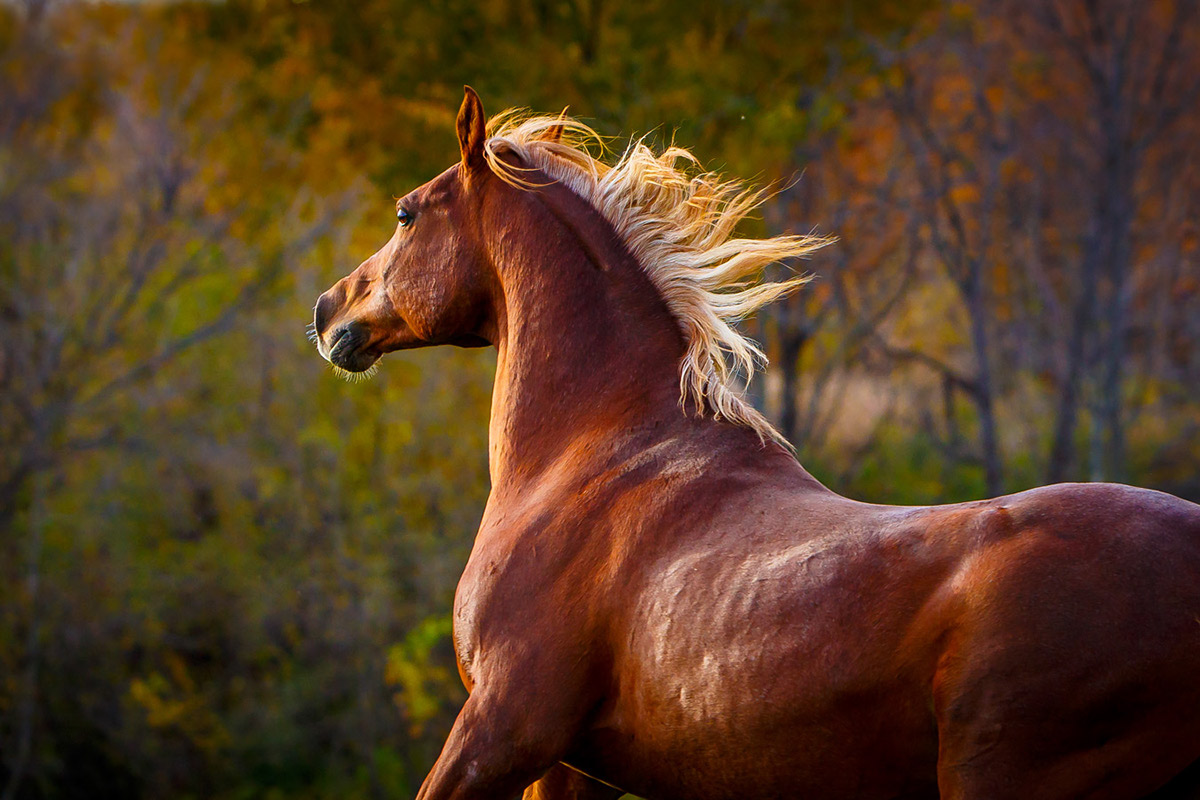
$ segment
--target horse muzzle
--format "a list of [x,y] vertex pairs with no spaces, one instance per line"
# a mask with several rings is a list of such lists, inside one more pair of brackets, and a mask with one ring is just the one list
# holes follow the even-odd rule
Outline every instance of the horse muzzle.
[[322,356],[335,366],[346,371],[355,373],[367,371],[379,359],[380,354],[369,347],[371,337],[366,326],[361,323],[352,321],[334,327],[327,336],[318,336],[318,349]]

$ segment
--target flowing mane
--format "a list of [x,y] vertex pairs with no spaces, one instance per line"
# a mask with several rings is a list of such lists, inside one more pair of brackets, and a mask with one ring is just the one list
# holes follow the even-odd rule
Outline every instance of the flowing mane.
[[[733,327],[739,320],[806,283],[808,276],[795,276],[779,282],[763,281],[765,267],[783,259],[804,256],[832,241],[820,236],[783,235],[765,239],[732,238],[737,224],[762,204],[767,195],[714,173],[699,172],[694,154],[674,145],[657,154],[642,140],[634,141],[614,163],[607,163],[588,152],[588,144],[604,147],[600,136],[588,126],[569,117],[536,115],[510,109],[489,120],[484,155],[495,174],[516,187],[531,188],[535,184],[524,174],[535,169],[562,183],[591,204],[610,223],[661,294],[684,334],[687,348],[680,375],[681,405],[693,400],[697,409],[755,430],[763,440],[770,438],[790,446],[766,419],[743,398],[736,383],[738,374],[747,382],[768,360],[758,345]],[[506,150],[518,154],[529,167],[522,168],[500,158]]]

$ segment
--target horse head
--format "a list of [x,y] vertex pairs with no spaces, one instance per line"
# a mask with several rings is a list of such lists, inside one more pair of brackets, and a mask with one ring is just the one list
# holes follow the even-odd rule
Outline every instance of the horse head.
[[351,373],[367,372],[386,352],[438,344],[482,346],[492,342],[495,324],[491,301],[494,282],[482,236],[484,188],[493,180],[484,155],[485,115],[479,96],[468,87],[456,121],[462,161],[397,201],[397,225],[389,242],[319,297],[314,309],[314,334],[319,353],[336,367]]

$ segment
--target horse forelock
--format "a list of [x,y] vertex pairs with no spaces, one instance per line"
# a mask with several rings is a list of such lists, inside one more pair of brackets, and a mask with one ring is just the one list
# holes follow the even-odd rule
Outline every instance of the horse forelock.
[[[783,235],[762,239],[735,238],[735,227],[768,199],[764,192],[698,169],[698,159],[687,149],[672,145],[657,153],[642,139],[634,140],[618,159],[604,161],[604,140],[586,124],[565,116],[534,115],[511,109],[490,120],[484,154],[493,173],[518,188],[534,188],[536,171],[563,184],[585,200],[608,221],[660,293],[683,333],[687,347],[680,373],[680,403],[755,430],[763,440],[772,439],[790,447],[782,435],[743,398],[738,378],[747,383],[768,360],[759,345],[736,329],[737,322],[809,281],[809,275],[797,275],[775,282],[763,279],[766,266],[785,259],[805,256],[833,240],[822,236]],[[507,150],[519,155],[526,167],[500,157]],[[590,149],[600,149],[601,157],[593,156]]]

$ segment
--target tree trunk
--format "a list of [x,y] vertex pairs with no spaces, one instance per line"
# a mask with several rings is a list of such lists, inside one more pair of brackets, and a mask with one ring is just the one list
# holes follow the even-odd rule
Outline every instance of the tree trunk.
[[808,336],[801,330],[783,330],[780,335],[781,399],[781,431],[788,441],[798,446],[799,422],[797,407],[800,370],[800,361]]
[[1082,397],[1082,380],[1084,376],[1088,334],[1092,332],[1096,305],[1099,255],[1103,248],[1102,239],[1105,234],[1102,221],[1107,200],[1102,195],[1098,202],[1085,243],[1080,269],[1080,291],[1075,303],[1070,327],[1064,376],[1060,388],[1052,446],[1047,469],[1047,483],[1057,483],[1067,479],[1074,463],[1075,449],[1074,439],[1078,423],[1078,412]]
[[1104,309],[1106,336],[1100,367],[1103,371],[1100,382],[1101,392],[1099,409],[1105,442],[1104,466],[1107,480],[1121,481],[1127,478],[1127,457],[1124,431],[1123,384],[1126,326],[1129,302],[1128,298],[1133,216],[1132,197],[1134,176],[1136,169],[1136,155],[1120,140],[1111,143],[1113,158],[1106,162],[1107,172],[1104,192],[1110,198],[1109,247],[1104,259],[1109,294]]
[[25,639],[24,668],[21,675],[16,712],[16,742],[11,760],[8,765],[9,774],[0,800],[16,800],[29,767],[32,751],[38,699],[40,648],[39,596],[44,535],[43,498],[45,479],[43,474],[34,480],[33,493],[27,517],[29,536],[25,580],[28,613]]
[[971,332],[977,369],[976,382],[977,390],[975,398],[980,420],[980,439],[987,491],[990,496],[1003,494],[1004,486],[995,417],[989,333],[986,323],[986,316],[988,312],[981,264],[973,264],[973,270],[967,284],[967,303],[971,317]]

